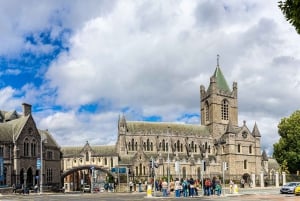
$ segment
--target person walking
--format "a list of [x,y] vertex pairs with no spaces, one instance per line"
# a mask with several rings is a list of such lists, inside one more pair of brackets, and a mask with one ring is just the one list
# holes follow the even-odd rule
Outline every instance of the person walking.
[[176,178],[175,183],[175,197],[180,197],[181,190],[181,186],[180,182],[178,178]]
[[163,179],[162,186],[163,197],[167,197],[168,195],[167,190],[168,192],[168,184],[165,179]]

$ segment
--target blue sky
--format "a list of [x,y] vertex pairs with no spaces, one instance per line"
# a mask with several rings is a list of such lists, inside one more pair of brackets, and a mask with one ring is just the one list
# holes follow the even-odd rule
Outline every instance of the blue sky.
[[34,117],[39,128],[49,130],[61,146],[74,145],[82,145],[87,141],[94,145],[115,144],[117,136],[117,121],[120,114],[124,114],[128,120],[162,121],[199,124],[200,101],[199,86],[204,85],[207,89],[209,80],[216,67],[216,55],[220,54],[220,66],[230,87],[234,81],[238,82],[239,112],[239,124],[246,120],[248,128],[252,131],[255,121],[262,135],[262,147],[272,154],[272,144],[278,141],[277,126],[281,118],[288,116],[299,108],[300,96],[300,37],[289,23],[284,18],[275,1],[245,0],[185,1],[181,0],[147,1],[116,1],[106,0],[66,1],[62,0],[46,1],[0,1],[0,108],[7,111],[14,110],[21,112],[21,102],[32,104]]

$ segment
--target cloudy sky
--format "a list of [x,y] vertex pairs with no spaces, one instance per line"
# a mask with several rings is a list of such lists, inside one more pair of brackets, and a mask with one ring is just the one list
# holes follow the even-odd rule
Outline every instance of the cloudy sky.
[[199,88],[201,84],[208,88],[209,80],[216,67],[216,55],[220,54],[220,66],[230,87],[234,81],[238,82],[239,112],[239,125],[245,120],[251,132],[256,121],[262,136],[262,147],[272,154],[273,143],[278,142],[277,126],[282,117],[286,117],[299,108],[300,98],[300,36],[284,18],[277,5],[277,0],[231,0],[200,0],[146,1],[81,0],[22,1],[12,0],[0,2],[0,109],[9,111],[16,110],[21,112],[21,102],[32,104],[34,117],[39,128],[50,130],[60,146],[73,145],[84,145],[87,140],[93,145],[115,144],[117,136],[117,121],[120,114],[124,114],[128,120],[163,121],[199,124],[200,99]]

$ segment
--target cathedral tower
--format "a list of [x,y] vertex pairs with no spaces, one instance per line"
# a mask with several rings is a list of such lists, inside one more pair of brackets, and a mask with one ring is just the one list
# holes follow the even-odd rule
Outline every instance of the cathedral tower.
[[217,137],[222,135],[226,131],[227,125],[230,121],[233,127],[238,126],[238,112],[237,89],[237,83],[233,82],[232,90],[229,88],[225,78],[219,66],[219,55],[217,61],[217,66],[214,73],[211,77],[209,86],[206,92],[204,85],[200,85],[200,92],[201,124],[209,127],[213,137]]

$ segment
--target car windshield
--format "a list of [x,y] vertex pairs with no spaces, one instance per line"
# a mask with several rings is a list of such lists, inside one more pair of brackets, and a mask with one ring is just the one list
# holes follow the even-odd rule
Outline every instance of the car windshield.
[[288,186],[293,186],[297,185],[297,183],[289,183]]

